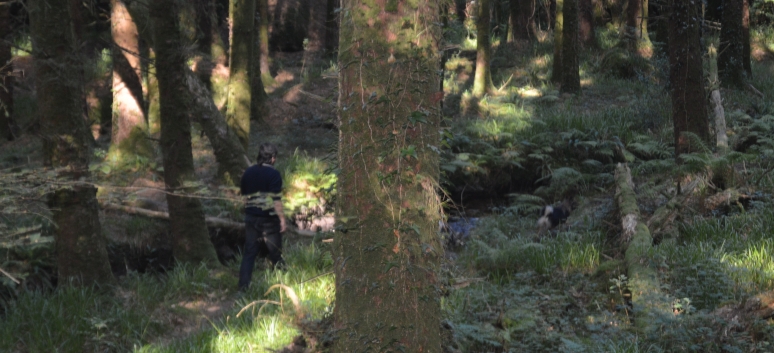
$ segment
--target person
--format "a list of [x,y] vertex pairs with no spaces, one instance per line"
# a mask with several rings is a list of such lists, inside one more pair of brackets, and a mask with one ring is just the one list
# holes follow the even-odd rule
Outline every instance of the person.
[[286,221],[281,200],[282,180],[280,173],[274,168],[277,154],[277,147],[269,142],[260,145],[256,163],[245,171],[241,179],[240,188],[241,194],[246,197],[245,212],[246,237],[240,269],[238,286],[240,291],[246,290],[250,284],[256,257],[267,258],[271,261],[273,268],[284,267],[284,261],[282,257],[282,234],[286,229]]

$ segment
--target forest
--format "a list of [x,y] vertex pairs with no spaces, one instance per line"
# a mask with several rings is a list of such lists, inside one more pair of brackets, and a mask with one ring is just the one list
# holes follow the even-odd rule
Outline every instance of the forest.
[[[581,353],[774,352],[774,0],[0,0],[0,352],[332,352],[576,352]],[[282,263],[275,265],[261,249],[253,266],[251,237],[263,230],[259,243],[269,243],[268,233],[248,213],[255,196],[243,190],[249,170],[268,166],[280,174],[282,187],[272,202],[282,220]],[[277,147],[276,158],[264,159],[267,143]],[[245,266],[252,269],[249,285],[242,286]]]

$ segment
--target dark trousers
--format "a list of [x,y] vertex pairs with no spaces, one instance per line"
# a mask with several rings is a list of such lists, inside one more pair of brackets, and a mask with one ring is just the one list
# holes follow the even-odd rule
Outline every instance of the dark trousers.
[[240,268],[238,289],[246,289],[250,284],[256,257],[264,258],[268,257],[274,267],[284,265],[284,261],[282,258],[282,237],[280,231],[280,222],[278,217],[256,217],[246,216],[245,220],[246,230],[246,237],[243,252],[243,258]]

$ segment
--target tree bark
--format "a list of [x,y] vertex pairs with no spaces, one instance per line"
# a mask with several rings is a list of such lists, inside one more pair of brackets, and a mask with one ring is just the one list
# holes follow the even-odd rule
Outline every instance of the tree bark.
[[333,323],[338,335],[331,352],[388,351],[441,352],[440,313],[437,272],[443,249],[436,234],[440,215],[440,201],[436,192],[439,176],[437,148],[440,142],[440,102],[444,96],[440,88],[438,45],[442,35],[438,26],[438,2],[431,0],[400,2],[400,6],[381,7],[372,2],[344,0],[342,4],[339,107],[340,113],[339,165],[342,169],[338,180],[337,223],[334,245],[336,281],[336,304]]
[[746,85],[746,73],[744,65],[744,28],[743,24],[744,14],[744,0],[724,0],[723,6],[720,39],[717,62],[719,78],[722,84],[728,87],[744,88]]
[[141,65],[140,61],[139,34],[136,26],[123,0],[111,0],[111,33],[113,42],[112,53],[113,63],[112,86],[113,97],[112,130],[111,142],[114,148],[127,152],[131,150],[133,146],[126,146],[121,143],[133,134],[147,135],[148,133],[144,109]]
[[684,133],[689,132],[695,134],[705,142],[709,141],[709,121],[706,106],[706,93],[704,89],[704,83],[700,37],[701,20],[700,2],[693,1],[672,0],[669,22],[669,47],[670,81],[675,144],[675,156],[696,150],[698,146],[691,146],[690,141]]
[[195,177],[191,143],[191,133],[189,117],[192,112],[184,93],[186,85],[185,78],[186,58],[181,46],[181,36],[178,25],[177,15],[179,10],[175,0],[155,0],[151,2],[150,13],[153,24],[154,43],[156,43],[156,63],[161,115],[161,144],[164,166],[164,178],[167,190],[167,201],[170,212],[170,228],[173,244],[173,254],[177,261],[185,263],[197,263],[204,262],[211,265],[219,264],[216,253],[208,235],[203,208],[199,199],[182,195],[198,182]]
[[231,27],[230,60],[229,67],[230,71],[226,120],[230,128],[234,130],[245,150],[249,149],[250,121],[252,97],[250,69],[253,40],[253,22],[255,10],[255,0],[230,0],[229,12]]
[[629,51],[645,57],[649,57],[651,53],[651,43],[648,34],[647,26],[648,6],[648,0],[627,0],[626,17],[626,26],[623,34]]
[[10,141],[15,139],[17,131],[15,123],[13,119],[13,98],[14,78],[12,74],[13,68],[12,61],[11,42],[10,33],[11,35],[10,1],[4,1],[0,3],[0,138],[4,138]]
[[491,92],[492,86],[490,63],[491,53],[490,30],[490,0],[479,0],[476,9],[477,52],[476,61],[476,69],[472,94],[476,97],[481,97],[485,94]]
[[509,25],[511,34],[509,37],[510,41],[517,40],[530,40],[535,38],[536,28],[535,24],[536,4],[535,0],[510,0],[510,6]]
[[58,277],[60,282],[87,286],[108,283],[114,280],[111,272],[106,249],[106,242],[101,231],[96,200],[96,189],[89,184],[78,183],[79,179],[91,177],[88,170],[91,140],[83,115],[83,103],[82,96],[84,84],[79,74],[77,48],[68,3],[61,1],[32,0],[27,3],[28,7],[36,73],[36,83],[45,166],[62,170],[57,177],[74,183],[71,187],[58,189],[49,197],[48,204],[53,214],[53,219],[57,226],[56,243]]
[[265,90],[261,68],[261,63],[260,59],[262,55],[260,51],[260,42],[257,35],[261,32],[262,23],[254,19],[261,15],[257,12],[254,12],[253,23],[253,34],[251,42],[249,60],[250,70],[249,74],[250,78],[251,92],[250,120],[262,123],[266,121],[266,117],[270,116],[270,109],[268,103],[268,96]]
[[340,0],[327,0],[326,13],[326,31],[325,50],[327,55],[331,55],[337,50],[338,46],[338,39],[339,35],[338,30],[339,29],[338,22],[338,17],[336,12],[336,8],[340,6]]
[[465,22],[466,18],[467,1],[465,0],[454,0],[456,18],[459,23],[462,24]]
[[561,56],[562,60],[562,78],[560,91],[563,93],[570,93],[575,94],[580,93],[579,60],[579,42],[578,31],[579,27],[578,18],[578,0],[564,0],[563,7],[563,27],[562,52]]
[[743,0],[742,28],[743,44],[742,60],[745,71],[747,73],[747,77],[752,77],[751,58],[751,47],[750,24],[750,5],[752,0]]
[[269,11],[268,0],[256,0],[256,5],[260,20],[259,22],[258,39],[260,50],[260,70],[263,81],[264,84],[269,85],[275,82],[270,70],[270,60],[269,37],[270,16]]
[[555,0],[556,7],[555,14],[554,37],[554,46],[553,67],[551,80],[555,83],[561,83],[563,74],[562,56],[563,24],[563,0]]
[[579,8],[579,38],[580,42],[584,48],[597,48],[598,44],[596,39],[595,32],[594,5],[592,0],[579,0],[578,4]]

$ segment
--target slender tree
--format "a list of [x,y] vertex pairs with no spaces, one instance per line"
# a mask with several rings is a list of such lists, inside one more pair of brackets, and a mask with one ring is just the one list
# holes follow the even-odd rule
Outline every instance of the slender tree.
[[595,48],[599,46],[596,40],[594,25],[595,25],[594,14],[594,5],[592,0],[579,0],[578,4],[579,18],[579,39],[584,48]]
[[256,0],[256,6],[259,16],[259,24],[258,37],[260,57],[260,69],[262,80],[265,85],[271,85],[276,82],[271,74],[270,67],[269,31],[270,23],[270,18],[268,0]]
[[702,60],[702,50],[700,40],[701,22],[701,1],[671,0],[669,23],[669,47],[670,81],[675,144],[675,156],[696,150],[698,146],[691,146],[690,139],[686,137],[685,132],[693,133],[705,141],[709,141],[709,123],[706,105]]
[[551,78],[554,83],[561,83],[563,79],[562,51],[563,45],[562,46],[563,36],[563,0],[555,0],[555,4],[556,8],[555,13],[554,38],[554,49],[552,77]]
[[259,13],[255,11],[253,19],[253,34],[251,42],[249,59],[250,71],[249,71],[251,90],[250,119],[253,121],[264,122],[270,113],[270,109],[268,103],[269,98],[265,90],[261,68],[261,63],[260,42],[257,34],[259,34],[262,26],[261,22],[257,20]]
[[325,26],[326,30],[326,35],[325,46],[326,54],[330,55],[335,52],[338,47],[338,18],[336,9],[340,6],[340,0],[327,0],[326,13],[326,22]]
[[510,11],[509,16],[509,21],[510,33],[509,40],[529,40],[535,38],[536,30],[535,20],[536,10],[536,0],[509,0],[509,7]]
[[648,14],[648,0],[627,0],[627,5],[625,15],[625,29],[622,33],[627,45],[627,49],[633,53],[637,53],[643,56],[650,56],[650,50],[652,45],[649,38],[647,28],[648,24],[647,20]]
[[731,86],[740,88],[744,86],[746,82],[746,74],[744,64],[744,31],[743,20],[744,0],[724,0],[723,4],[722,19],[720,38],[720,44],[718,52],[717,63],[719,76],[722,83],[727,86]]
[[580,92],[579,61],[579,31],[578,0],[564,0],[563,5],[563,25],[562,52],[561,56],[562,60],[562,68],[561,93],[571,93],[576,94]]
[[[111,144],[121,152],[133,150],[135,146],[127,146],[122,143],[134,134],[146,142],[142,137],[148,135],[144,106],[144,102],[142,82],[142,72],[140,58],[139,35],[137,28],[123,0],[111,0],[111,35],[113,40],[112,53],[113,70],[112,81],[113,103]],[[129,143],[137,139],[129,139]]]
[[231,20],[230,68],[227,110],[226,119],[229,125],[236,133],[246,151],[249,146],[250,122],[252,95],[250,69],[254,28],[253,23],[255,11],[255,0],[230,0],[229,13]]
[[443,96],[440,87],[438,43],[442,38],[438,24],[439,2],[432,0],[389,2],[383,7],[376,2],[357,0],[342,0],[339,103],[340,113],[339,163],[341,170],[338,184],[337,223],[335,241],[336,303],[333,322],[338,335],[331,352],[441,352],[440,313],[437,272],[443,251],[437,233],[440,205],[436,191],[439,175],[438,155],[434,151],[440,142],[440,102]]
[[752,0],[743,0],[742,30],[743,40],[743,47],[742,57],[743,65],[748,77],[752,77],[751,56],[751,48],[750,25],[750,5]]
[[11,30],[10,6],[10,1],[2,1],[0,4],[0,138],[11,140],[15,139],[16,127],[13,118],[13,94],[14,78],[12,74],[13,68],[10,36]]
[[82,78],[75,69],[79,64],[76,53],[77,49],[68,3],[61,1],[31,0],[27,2],[35,63],[39,113],[45,166],[57,169],[59,178],[71,186],[59,188],[49,196],[48,203],[57,227],[55,238],[58,276],[61,284],[71,280],[76,284],[89,285],[113,282],[106,249],[106,241],[101,231],[95,187],[80,180],[90,178],[88,167],[90,152],[90,137],[83,115],[82,94],[84,85]]
[[162,151],[164,168],[164,178],[167,190],[167,201],[170,213],[170,227],[173,243],[173,254],[176,260],[185,263],[200,263],[217,264],[217,257],[213,246],[209,239],[202,205],[199,199],[182,195],[196,186],[197,181],[195,176],[191,143],[191,124],[188,117],[192,114],[190,100],[185,96],[186,59],[181,43],[181,35],[177,16],[179,9],[177,0],[152,0],[150,4],[150,13],[153,25],[153,32],[156,54],[156,73],[158,81],[161,119],[161,134],[160,143]]
[[472,94],[476,97],[481,97],[485,94],[491,92],[492,88],[492,84],[490,64],[491,54],[490,27],[490,0],[479,0],[477,4],[476,15],[477,54],[476,59],[476,69],[473,86]]
[[454,0],[456,18],[459,23],[463,24],[467,17],[466,14],[467,5],[467,1],[465,0]]

